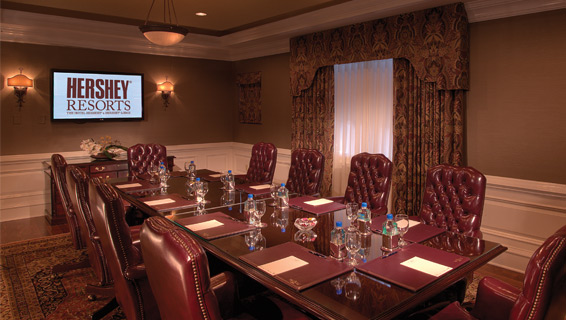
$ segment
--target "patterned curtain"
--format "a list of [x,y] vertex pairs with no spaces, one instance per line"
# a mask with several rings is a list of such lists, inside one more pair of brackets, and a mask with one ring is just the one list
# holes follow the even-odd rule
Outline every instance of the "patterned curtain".
[[290,61],[291,93],[295,96],[310,86],[318,68],[338,64],[395,58],[405,58],[411,62],[420,78],[429,82],[435,82],[438,89],[454,90],[459,89],[468,89],[469,52],[468,37],[468,21],[464,5],[460,3],[448,5],[337,28],[313,33],[290,39]]
[[325,156],[325,164],[322,184],[321,187],[321,196],[330,196],[330,190],[332,179],[333,146],[334,134],[334,70],[333,66],[319,68],[311,87],[306,90],[301,91],[301,95],[293,97],[292,106],[292,150],[299,148],[309,148],[318,150]]
[[[316,79],[326,73],[319,70],[338,64],[393,58],[413,67],[410,71],[397,65],[397,73],[394,77],[396,94],[394,105],[394,164],[393,181],[395,185],[392,195],[396,212],[403,211],[413,215],[418,212],[422,182],[427,168],[435,163],[449,163],[463,165],[463,134],[464,90],[469,89],[469,45],[467,16],[463,2],[448,5],[313,33],[290,39],[290,82],[293,99],[293,131],[292,144],[293,148],[305,145],[321,150],[326,157],[324,182],[322,191],[323,195],[328,195],[331,181],[333,144],[333,103],[330,98],[333,85],[322,83],[323,79]],[[324,104],[307,106],[315,102]],[[307,123],[300,123],[301,116]],[[313,113],[300,115],[304,112]]]
[[465,98],[463,90],[438,90],[436,83],[426,82],[420,79],[411,63],[404,59],[394,59],[394,125],[393,152],[394,156],[393,187],[392,193],[394,212],[415,215],[419,213],[427,168],[439,164],[463,165],[464,139],[463,121],[465,109]]
[[237,78],[237,82],[239,89],[239,121],[242,123],[261,124],[261,72],[255,72],[253,73],[248,73],[238,74]]

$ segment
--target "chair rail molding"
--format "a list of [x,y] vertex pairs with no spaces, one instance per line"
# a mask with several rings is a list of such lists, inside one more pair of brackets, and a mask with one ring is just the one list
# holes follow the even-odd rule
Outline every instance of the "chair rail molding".
[[[561,226],[566,225],[566,185],[493,176],[487,176],[487,189],[481,228],[485,239],[501,243],[509,249],[490,263],[495,265],[523,273],[531,256],[547,237]],[[50,210],[50,179],[48,165],[52,153],[42,153],[0,156],[0,222],[27,218],[45,215],[46,210]],[[237,174],[244,174],[247,170],[253,144],[233,142],[221,142],[218,143],[175,145],[166,146],[168,154],[176,157],[175,162],[176,170],[183,170],[185,161],[194,160],[198,168],[205,168],[222,172],[230,170]],[[278,148],[277,162],[274,179],[276,183],[286,182],[291,160],[291,150]],[[90,157],[83,151],[60,152],[70,164],[89,161]]]
[[[0,156],[0,222],[43,216],[51,209],[50,173],[49,166],[51,157],[53,153],[59,153],[64,156],[69,164],[87,162],[92,159],[83,151],[63,152],[55,151],[51,153],[28,154]],[[248,144],[232,142],[177,145],[166,146],[168,155],[175,156],[175,170],[184,170],[184,162],[194,160],[198,168],[205,168],[216,171],[223,172],[231,169],[235,174],[243,174],[247,171],[247,167],[251,154],[252,144]],[[278,148],[278,159],[275,174],[274,181],[285,183],[290,165],[290,150]]]

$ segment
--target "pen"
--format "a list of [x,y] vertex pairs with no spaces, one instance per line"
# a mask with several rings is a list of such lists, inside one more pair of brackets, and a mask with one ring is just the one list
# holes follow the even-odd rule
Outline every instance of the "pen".
[[312,254],[326,259],[326,256],[317,252],[311,251],[307,251]]
[[394,252],[393,252],[387,255],[382,257],[382,259],[388,258],[389,257],[398,253],[400,251],[396,251]]

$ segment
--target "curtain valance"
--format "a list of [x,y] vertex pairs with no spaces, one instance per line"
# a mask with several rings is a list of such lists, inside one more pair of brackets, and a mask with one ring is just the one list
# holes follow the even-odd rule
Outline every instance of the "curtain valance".
[[420,78],[428,82],[435,82],[438,89],[451,90],[468,89],[469,55],[468,20],[463,3],[448,5],[347,26],[296,37],[290,40],[290,62],[291,92],[293,96],[298,96],[301,91],[310,87],[318,68],[338,64],[393,58],[404,58],[410,61]]

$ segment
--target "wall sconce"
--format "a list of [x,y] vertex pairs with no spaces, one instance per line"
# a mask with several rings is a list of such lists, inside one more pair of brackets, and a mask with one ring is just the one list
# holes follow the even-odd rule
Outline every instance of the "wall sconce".
[[17,102],[20,108],[22,107],[22,103],[24,103],[24,96],[26,95],[28,87],[33,87],[33,80],[22,74],[23,68],[20,68],[20,74],[19,74],[7,79],[7,85],[14,87],[14,93],[17,98]]
[[161,96],[164,101],[164,107],[168,107],[169,102],[169,98],[171,94],[174,90],[174,87],[172,83],[168,81],[166,76],[166,81],[160,84],[159,83],[156,90],[161,91]]

